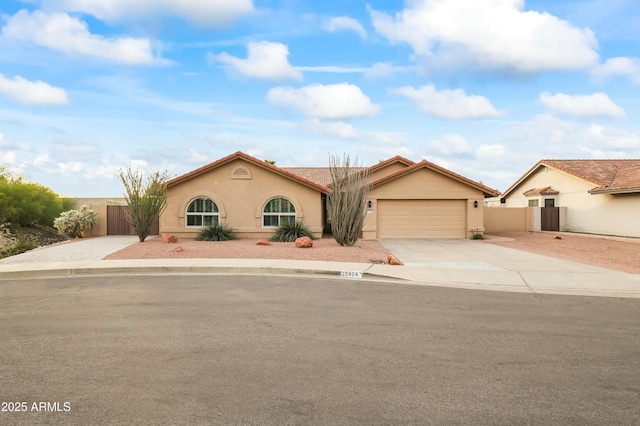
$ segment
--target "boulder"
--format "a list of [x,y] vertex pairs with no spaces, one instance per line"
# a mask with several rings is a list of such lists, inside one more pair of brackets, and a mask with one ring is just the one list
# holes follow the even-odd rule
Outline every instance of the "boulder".
[[313,246],[313,243],[310,237],[305,236],[299,238],[295,240],[295,246],[298,248],[309,248]]
[[164,232],[161,236],[161,242],[166,243],[177,243],[177,237],[171,234],[164,234]]
[[399,259],[392,255],[388,255],[387,259],[387,263],[391,265],[403,265],[403,264]]
[[267,246],[271,245],[271,242],[266,239],[262,238],[256,242],[256,245],[262,245]]
[[171,251],[175,252],[179,252],[183,251],[183,248],[179,246],[176,247]]

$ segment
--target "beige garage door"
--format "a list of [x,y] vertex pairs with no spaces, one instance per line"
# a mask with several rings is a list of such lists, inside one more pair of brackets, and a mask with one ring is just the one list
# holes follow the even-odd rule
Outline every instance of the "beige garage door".
[[377,230],[378,238],[465,238],[466,212],[466,200],[378,200],[377,207]]

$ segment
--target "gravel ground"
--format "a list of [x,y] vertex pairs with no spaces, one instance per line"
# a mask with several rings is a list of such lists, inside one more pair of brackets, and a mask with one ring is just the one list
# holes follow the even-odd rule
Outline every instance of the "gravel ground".
[[[378,260],[386,260],[390,253],[380,242],[359,240],[355,247],[340,247],[332,237],[315,240],[313,248],[307,249],[296,248],[294,243],[274,243],[270,246],[256,246],[257,239],[245,239],[221,242],[205,242],[188,239],[182,239],[175,243],[162,243],[158,236],[143,243],[137,243],[110,255],[105,259],[199,258],[256,258],[310,260],[367,263]],[[640,240],[629,242],[590,236],[536,232],[508,232],[495,235],[502,238],[493,238],[489,235],[485,242],[512,248],[630,273],[640,274]],[[183,251],[174,251],[179,246]]]
[[602,237],[562,233],[536,232],[506,232],[495,235],[512,239],[511,241],[502,241],[498,239],[492,241],[490,237],[485,242],[501,245],[505,247],[537,253],[553,257],[630,273],[640,274],[640,240],[627,239],[626,241],[620,241],[615,239]]
[[[313,240],[313,248],[296,248],[294,243],[278,243],[274,242],[269,246],[256,246],[257,239],[243,239],[230,241],[214,242],[196,241],[192,239],[179,239],[177,243],[162,243],[159,237],[149,239],[143,243],[137,243],[110,255],[105,259],[144,259],[167,258],[235,258],[258,259],[288,259],[367,263],[378,260],[385,261],[390,253],[379,241],[371,241],[359,240],[354,247],[343,247],[338,245],[332,237]],[[179,246],[182,251],[173,251]]]

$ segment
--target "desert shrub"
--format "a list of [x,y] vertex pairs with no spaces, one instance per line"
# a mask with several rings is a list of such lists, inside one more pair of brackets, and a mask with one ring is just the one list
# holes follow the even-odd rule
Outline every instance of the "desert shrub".
[[294,222],[288,222],[282,223],[276,228],[272,237],[271,236],[271,241],[280,242],[294,242],[298,238],[305,236],[315,239],[311,231],[308,226],[301,221],[296,221]]
[[334,239],[342,246],[354,246],[362,232],[366,218],[366,211],[367,201],[371,187],[367,182],[369,174],[357,165],[357,159],[353,161],[346,155],[341,159],[336,156],[330,156],[330,171],[332,179],[332,190],[327,200],[327,213]]
[[168,172],[162,171],[148,172],[145,174],[130,167],[128,168],[119,170],[118,176],[125,188],[125,198],[129,207],[126,214],[127,219],[138,237],[140,242],[144,242],[146,238],[149,234],[154,223],[159,217],[167,206],[167,199],[166,184],[169,178]]
[[232,227],[224,223],[220,224],[221,223],[213,225],[203,228],[196,238],[196,240],[201,241],[225,241],[238,239]]
[[4,258],[15,255],[20,254],[38,247],[38,242],[34,239],[26,235],[22,234],[18,234],[16,240],[0,248],[0,258]]
[[54,226],[61,235],[65,235],[71,238],[82,238],[82,231],[96,224],[98,220],[98,214],[87,205],[83,205],[79,210],[72,210],[61,213],[59,217],[54,220]]

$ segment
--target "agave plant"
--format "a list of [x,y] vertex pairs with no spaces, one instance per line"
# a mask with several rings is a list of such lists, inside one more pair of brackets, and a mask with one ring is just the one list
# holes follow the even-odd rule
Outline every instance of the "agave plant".
[[223,224],[218,223],[218,224],[213,225],[203,228],[196,238],[196,240],[201,241],[225,241],[238,239],[232,227],[226,224],[222,223]]
[[294,242],[298,238],[306,236],[312,239],[315,239],[311,231],[308,226],[301,221],[297,221],[293,222],[288,222],[282,223],[276,228],[272,237],[271,236],[271,241],[278,242]]

